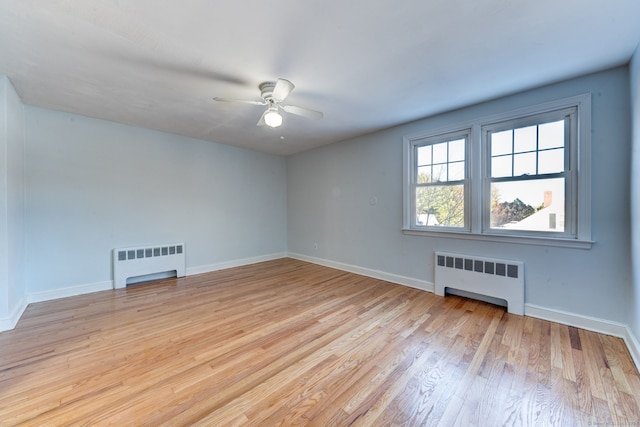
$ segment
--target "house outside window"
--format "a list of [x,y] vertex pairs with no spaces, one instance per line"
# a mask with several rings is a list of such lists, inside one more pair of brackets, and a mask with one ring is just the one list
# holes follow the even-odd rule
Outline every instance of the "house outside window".
[[496,240],[562,246],[587,248],[591,246],[590,232],[590,95],[586,94],[534,107],[470,121],[454,126],[404,138],[404,210],[403,231],[408,234],[438,235],[481,240]]
[[465,199],[468,192],[466,162],[469,131],[463,131],[419,140],[413,145],[415,165],[412,180],[414,199],[413,198],[415,215],[412,217],[416,226],[447,228],[468,228]]

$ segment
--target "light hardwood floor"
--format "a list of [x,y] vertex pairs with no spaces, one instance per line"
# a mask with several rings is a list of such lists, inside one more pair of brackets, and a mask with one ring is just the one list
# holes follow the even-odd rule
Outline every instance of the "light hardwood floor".
[[0,425],[137,425],[253,425],[257,426],[296,425],[360,426],[381,425],[539,426],[640,425],[640,377],[622,340],[537,319],[507,314],[503,308],[454,296],[441,297],[410,288],[294,260],[283,259],[223,271],[132,286],[122,290],[101,292],[30,305],[14,330],[0,334]]

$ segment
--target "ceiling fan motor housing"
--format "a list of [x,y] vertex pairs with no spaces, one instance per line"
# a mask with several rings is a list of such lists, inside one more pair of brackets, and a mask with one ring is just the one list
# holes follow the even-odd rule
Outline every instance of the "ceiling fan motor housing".
[[264,82],[259,85],[259,89],[261,90],[261,96],[265,101],[269,102],[273,102],[273,93],[275,86],[275,82]]
[[[267,109],[261,117],[257,125],[260,126],[266,124],[272,127],[280,126],[282,118],[279,113],[280,109],[289,113],[313,119],[319,119],[323,117],[322,112],[311,110],[306,108],[290,105],[281,105],[295,87],[293,83],[280,77],[276,82],[270,81],[259,84],[259,88],[261,92],[262,101],[258,101],[215,97],[214,100],[224,102],[236,102],[255,105],[267,105]],[[265,118],[268,114],[270,118],[270,123],[265,123]]]

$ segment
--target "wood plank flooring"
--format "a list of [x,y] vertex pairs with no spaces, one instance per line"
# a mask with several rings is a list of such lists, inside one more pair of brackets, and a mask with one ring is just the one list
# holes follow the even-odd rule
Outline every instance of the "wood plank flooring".
[[101,292],[30,305],[15,329],[0,334],[0,425],[66,426],[101,425],[292,426],[296,425],[357,426],[533,426],[640,425],[640,377],[621,339],[527,317],[509,315],[503,308],[454,296],[439,297],[429,293],[287,258],[211,273],[132,286],[122,290]]

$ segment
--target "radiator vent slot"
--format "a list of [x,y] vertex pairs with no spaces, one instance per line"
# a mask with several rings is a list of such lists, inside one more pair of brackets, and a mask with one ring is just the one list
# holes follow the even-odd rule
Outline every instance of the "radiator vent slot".
[[435,252],[435,294],[444,296],[446,288],[456,289],[473,293],[506,300],[508,311],[515,314],[524,315],[524,264],[519,261],[503,260],[474,256]]
[[177,277],[181,277],[185,276],[186,265],[184,243],[171,243],[173,244],[151,245],[139,247],[113,249],[114,289],[126,287],[127,279],[135,277],[175,271]]

